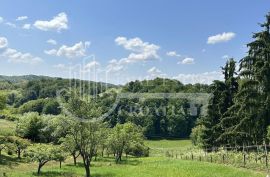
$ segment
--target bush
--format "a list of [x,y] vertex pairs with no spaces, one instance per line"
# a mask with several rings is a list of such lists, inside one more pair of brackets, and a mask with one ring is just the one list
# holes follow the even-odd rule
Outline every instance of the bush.
[[19,113],[23,113],[32,112],[38,112],[39,114],[43,113],[44,114],[49,114],[56,115],[60,114],[61,110],[59,105],[56,99],[39,99],[37,100],[32,100],[22,105],[19,109]]
[[53,99],[48,99],[45,104],[42,111],[43,114],[48,114],[57,115],[61,113],[61,111],[59,103],[58,104],[57,100]]
[[17,134],[21,137],[30,139],[33,141],[40,141],[40,138],[42,130],[45,126],[42,119],[39,115],[38,113],[34,112],[30,113],[26,113],[21,117],[19,118],[16,129]]
[[133,145],[133,146],[129,148],[129,154],[134,156],[137,157],[147,157],[149,156],[149,152],[150,148],[144,145],[140,144],[137,144]]
[[26,103],[21,106],[20,105],[19,111],[21,114],[29,112],[38,112],[40,115],[42,112],[43,108],[45,104],[45,100],[43,99],[39,99],[37,100],[33,100]]
[[203,130],[206,128],[202,125],[198,125],[192,129],[192,133],[191,133],[190,137],[192,141],[192,144],[199,147],[202,147],[203,143],[202,134],[203,136]]

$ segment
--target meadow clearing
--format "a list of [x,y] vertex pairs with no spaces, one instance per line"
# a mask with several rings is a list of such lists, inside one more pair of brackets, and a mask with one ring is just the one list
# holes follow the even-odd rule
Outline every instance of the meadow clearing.
[[[149,177],[155,176],[160,177],[236,177],[262,177],[266,175],[262,172],[258,172],[241,168],[236,168],[232,166],[211,163],[176,159],[165,157],[165,152],[169,150],[183,150],[188,149],[192,146],[190,140],[146,140],[145,144],[150,148],[150,157],[138,158],[130,157],[124,157],[123,161],[119,164],[115,164],[113,156],[103,158],[99,157],[92,162],[91,175],[94,177]],[[26,158],[18,160],[15,155],[10,156],[4,153],[3,152],[0,163],[0,176],[17,177],[23,177],[36,176],[37,163],[29,163]],[[80,158],[78,159],[78,163],[75,167],[70,156],[62,165],[61,170],[58,162],[53,161],[46,164],[42,170],[41,176],[56,177],[66,176],[69,177],[79,177],[84,176],[85,172]],[[15,128],[13,122],[1,120],[1,129],[7,132],[11,127]]]

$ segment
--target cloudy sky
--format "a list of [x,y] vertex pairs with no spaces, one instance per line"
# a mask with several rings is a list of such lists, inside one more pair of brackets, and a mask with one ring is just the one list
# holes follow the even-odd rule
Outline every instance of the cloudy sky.
[[210,83],[215,79],[222,79],[220,69],[229,57],[233,57],[237,60],[241,59],[247,51],[245,44],[251,41],[252,33],[260,30],[258,23],[264,21],[264,15],[270,10],[269,1],[265,0],[236,0],[217,1],[209,0],[200,1],[196,0],[170,0],[166,1],[160,0],[138,0],[134,1],[120,0],[103,0],[57,1],[49,0],[45,1],[27,0],[10,0],[1,2],[0,11],[0,75],[21,75],[30,74],[56,76],[68,78],[73,77],[103,81],[118,84],[122,84],[134,79],[150,79],[156,77],[165,77],[177,79],[185,83]]

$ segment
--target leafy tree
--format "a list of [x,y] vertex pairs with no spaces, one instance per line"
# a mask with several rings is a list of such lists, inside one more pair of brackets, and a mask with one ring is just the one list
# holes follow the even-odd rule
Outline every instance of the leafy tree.
[[239,145],[248,144],[258,144],[262,143],[266,138],[267,131],[267,127],[270,123],[269,117],[270,115],[269,106],[270,108],[270,80],[269,76],[270,72],[270,61],[269,57],[270,45],[270,35],[269,31],[270,27],[270,13],[266,17],[266,22],[260,25],[265,29],[253,35],[254,41],[248,44],[249,51],[247,56],[240,60],[240,73],[239,90],[235,97],[235,104],[230,108],[226,114],[226,118],[224,118],[223,124],[226,129],[225,133],[223,135],[223,139],[227,139],[229,143],[234,143]]
[[13,136],[9,136],[7,137],[6,138],[6,142],[10,143],[12,144],[12,148],[13,146],[16,153],[17,153],[17,156],[20,160],[21,158],[21,154],[30,144],[31,143],[27,140],[23,139],[19,137]]
[[67,156],[67,154],[62,146],[56,146],[58,147],[54,147],[52,151],[54,152],[52,152],[54,156],[53,158],[54,160],[59,162],[59,166],[61,169],[62,165],[62,161],[63,162],[66,160]]
[[[102,134],[100,131],[101,124],[97,122],[78,122],[74,124],[74,125],[70,130],[68,134],[68,136],[68,140],[74,142],[74,147],[78,149],[81,156],[83,160],[83,164],[85,169],[86,175],[86,177],[90,177],[90,164],[92,160],[92,159],[96,154],[98,146],[99,146],[100,140],[102,138]],[[69,138],[73,138],[71,139],[69,139]]]
[[40,141],[41,139],[40,134],[41,136],[42,129],[44,128],[44,124],[42,119],[39,115],[38,113],[26,113],[21,117],[20,117],[17,123],[16,130],[16,132],[20,137],[27,138],[35,142],[36,141]]
[[41,171],[41,169],[44,165],[50,161],[54,160],[55,158],[54,154],[52,153],[54,152],[53,147],[52,145],[41,144],[37,144],[29,148],[26,155],[33,161],[39,162],[38,163],[38,167],[37,174],[40,175]]
[[116,163],[119,163],[122,159],[122,154],[133,144],[139,144],[143,143],[143,134],[140,128],[135,125],[135,124],[130,123],[127,123],[123,124],[117,124],[113,129],[108,139],[111,150],[115,153]]
[[42,110],[43,115],[44,114],[48,114],[57,115],[61,113],[61,111],[59,103],[58,104],[57,100],[53,99],[47,99],[45,104]]
[[76,143],[74,137],[70,136],[72,135],[68,135],[65,137],[60,139],[62,148],[71,155],[72,155],[74,164],[76,167],[77,163],[77,159],[79,156],[80,155],[79,148]]

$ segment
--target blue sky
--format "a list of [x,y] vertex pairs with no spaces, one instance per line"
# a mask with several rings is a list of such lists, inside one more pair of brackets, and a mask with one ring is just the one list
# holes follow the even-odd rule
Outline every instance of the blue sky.
[[252,33],[261,30],[257,23],[264,21],[264,16],[270,9],[269,1],[265,0],[258,1],[234,0],[219,1],[207,0],[202,1],[196,0],[133,0],[100,0],[60,1],[10,0],[1,2],[0,11],[0,75],[19,75],[32,74],[65,77],[79,77],[83,79],[99,80],[117,84],[122,84],[130,80],[141,79],[150,79],[158,76],[178,79],[185,83],[210,83],[214,79],[221,79],[220,67],[224,65],[227,57],[233,57],[237,60],[241,59],[247,50],[245,44],[251,41]]

